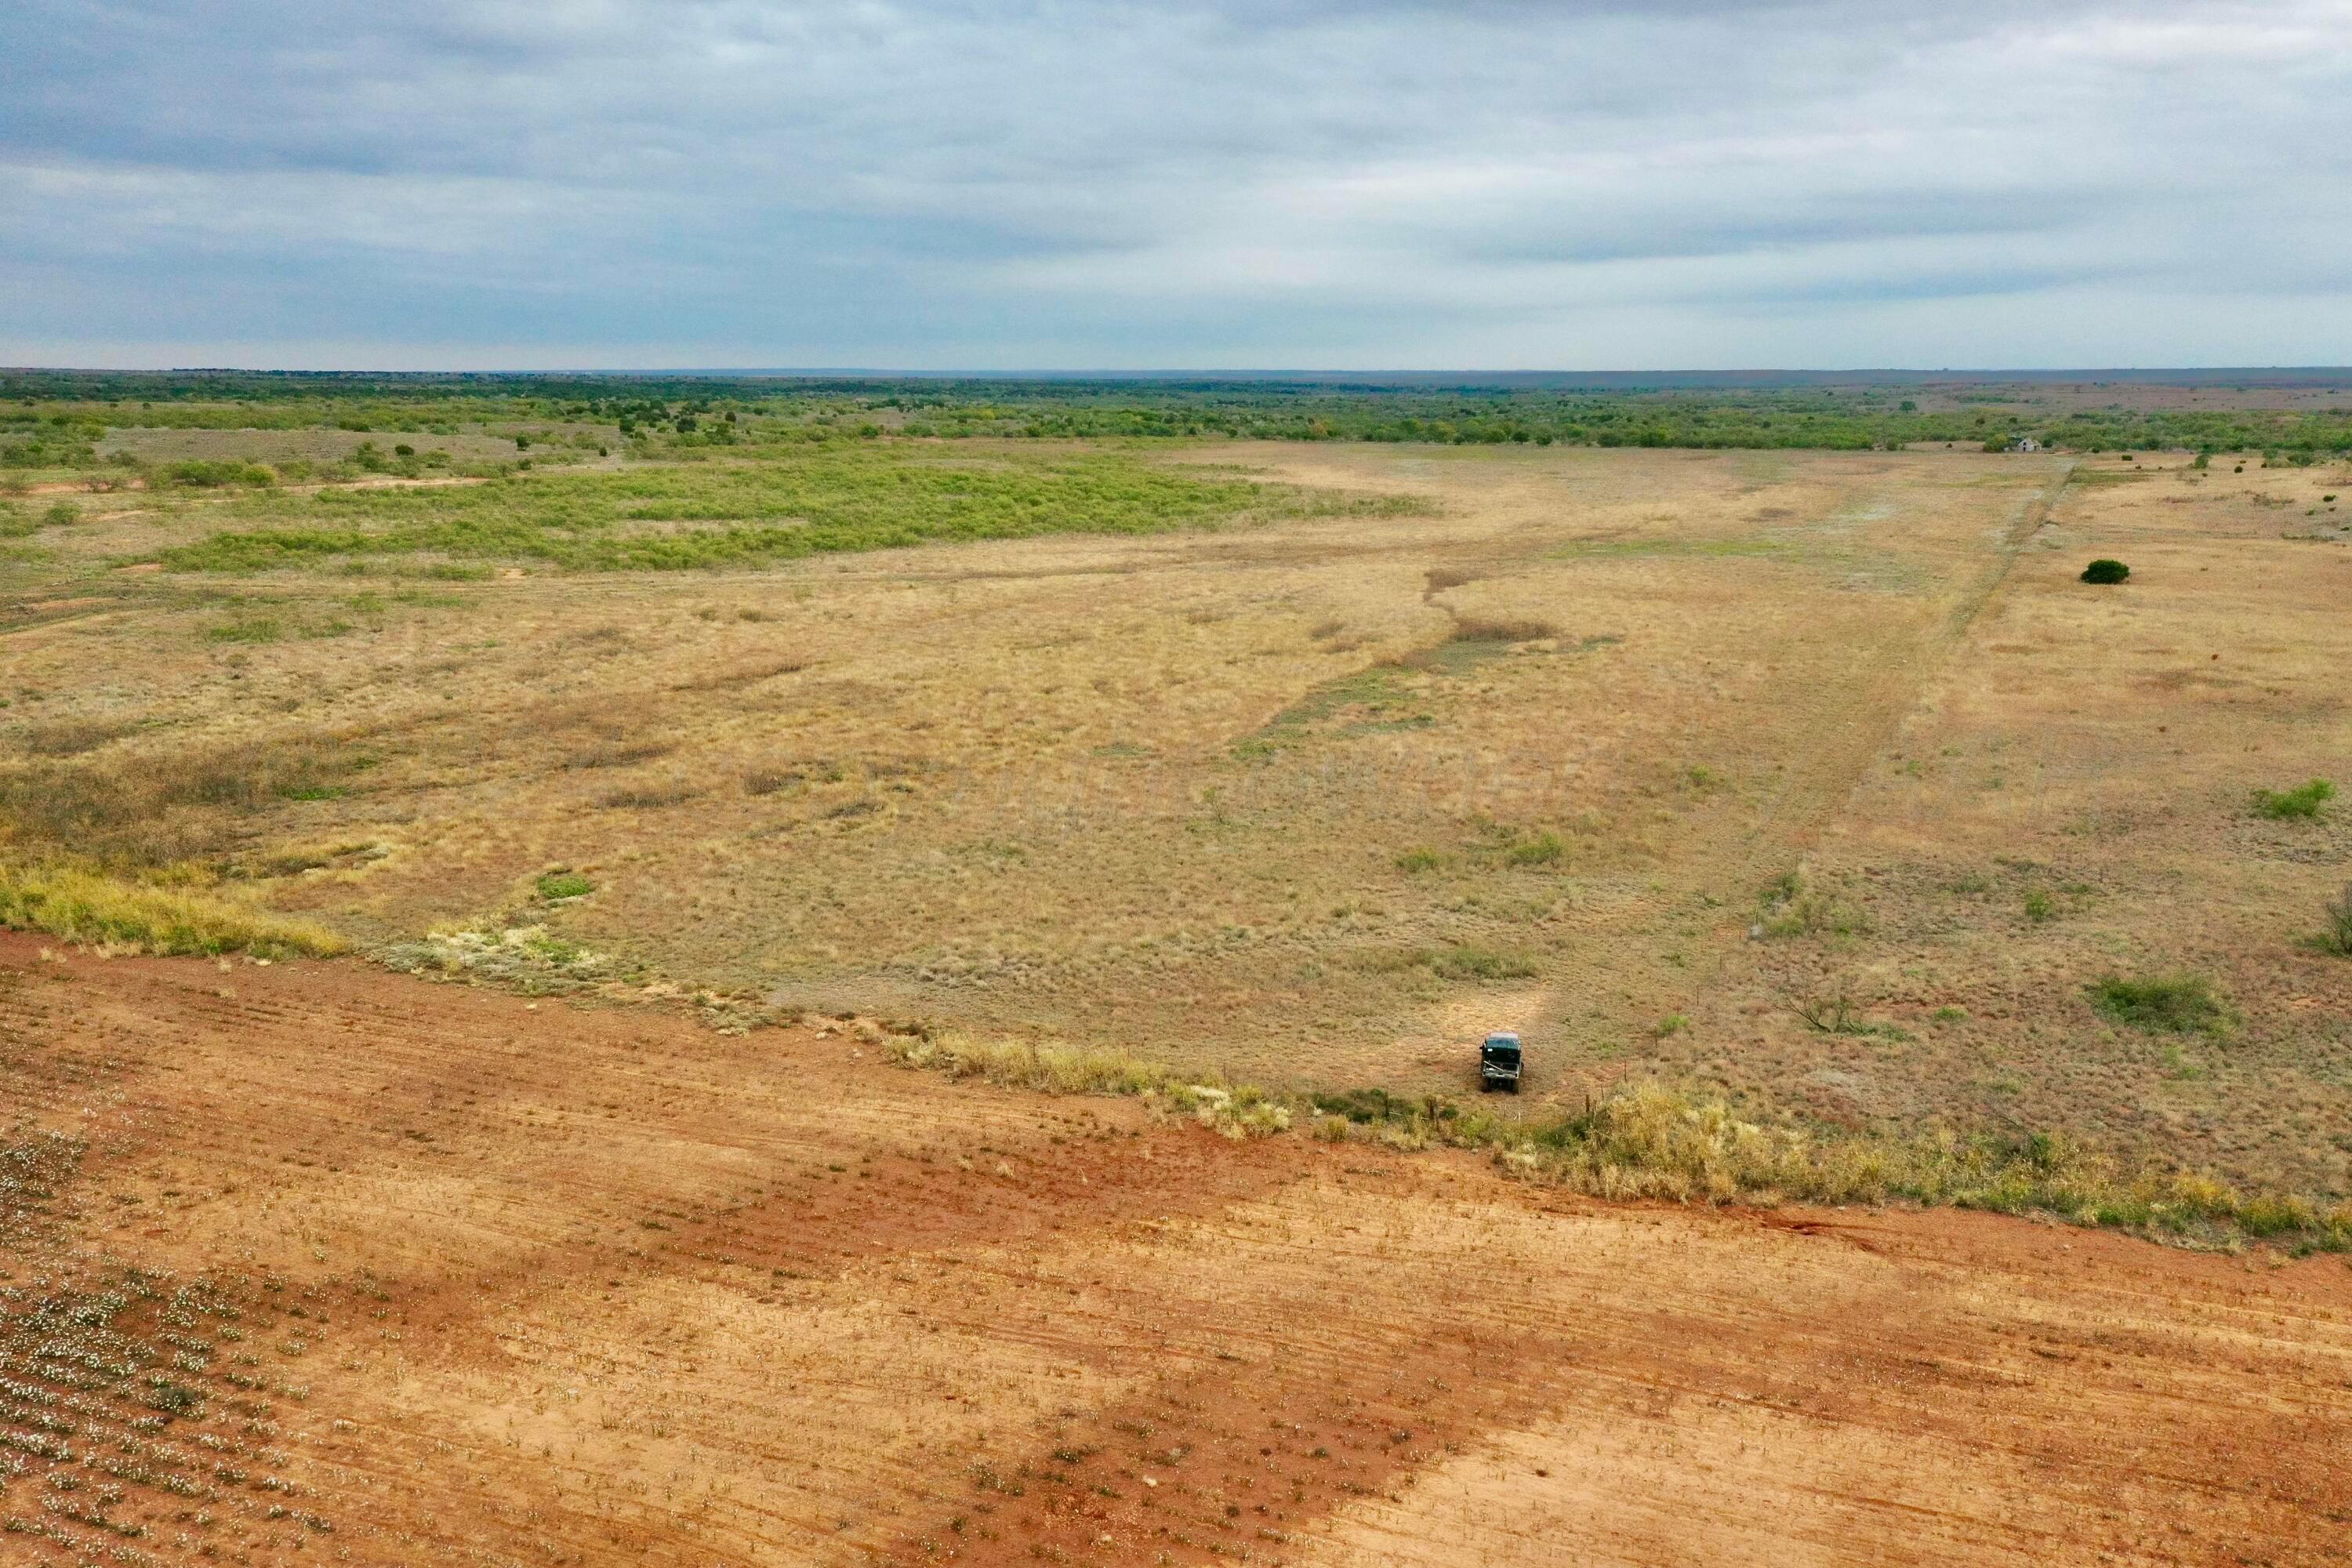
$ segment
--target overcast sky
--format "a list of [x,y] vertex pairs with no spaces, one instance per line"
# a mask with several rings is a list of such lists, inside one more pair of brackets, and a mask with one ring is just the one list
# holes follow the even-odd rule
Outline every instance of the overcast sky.
[[1471,0],[934,0],[808,5],[763,0],[5,0],[0,6],[0,363],[328,367],[1623,368],[2352,363],[2352,0],[2118,5]]

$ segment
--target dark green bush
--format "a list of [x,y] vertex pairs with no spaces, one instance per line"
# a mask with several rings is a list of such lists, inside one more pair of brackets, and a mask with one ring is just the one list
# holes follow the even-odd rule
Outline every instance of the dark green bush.
[[2085,583],[2103,584],[2120,584],[2128,578],[2131,569],[2124,563],[2109,558],[2100,558],[2090,563],[2080,575],[2080,580]]

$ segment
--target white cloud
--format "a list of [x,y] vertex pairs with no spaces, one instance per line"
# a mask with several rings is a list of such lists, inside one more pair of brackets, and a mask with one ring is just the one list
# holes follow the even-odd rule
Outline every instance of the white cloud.
[[1,17],[0,358],[110,358],[179,342],[285,363],[321,351],[496,363],[879,363],[902,365],[1926,363],[1973,344],[1978,363],[2352,361],[2340,211],[2352,190],[2352,0],[1948,7],[1858,3],[1584,5],[907,0],[843,5],[734,0],[579,0],[551,4],[22,0]]

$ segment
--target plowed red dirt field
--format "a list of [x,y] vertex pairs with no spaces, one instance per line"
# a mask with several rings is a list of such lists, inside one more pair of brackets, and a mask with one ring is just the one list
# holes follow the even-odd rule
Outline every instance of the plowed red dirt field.
[[2114,1237],[1945,1212],[1716,1212],[1601,1205],[1504,1178],[1482,1162],[1283,1137],[1236,1144],[1132,1102],[1018,1095],[895,1068],[849,1034],[803,1030],[724,1037],[681,1018],[428,984],[349,963],[106,959],[0,936],[0,1268],[1,1561],[442,1563],[2324,1563],[2352,1556],[2352,1274],[2340,1260],[2190,1256]]

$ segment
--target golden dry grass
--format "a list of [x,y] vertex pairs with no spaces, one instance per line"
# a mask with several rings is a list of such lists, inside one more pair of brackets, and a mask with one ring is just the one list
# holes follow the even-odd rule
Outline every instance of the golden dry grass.
[[348,951],[348,942],[316,922],[271,913],[244,900],[199,886],[140,883],[72,866],[0,863],[0,926],[38,931],[109,950],[159,954],[207,954],[235,952],[270,957],[331,954]]

